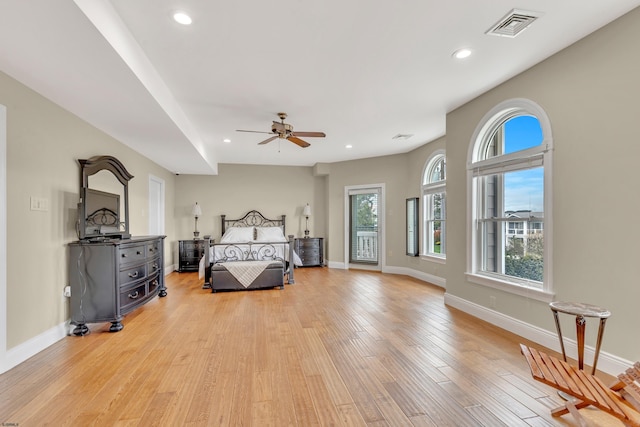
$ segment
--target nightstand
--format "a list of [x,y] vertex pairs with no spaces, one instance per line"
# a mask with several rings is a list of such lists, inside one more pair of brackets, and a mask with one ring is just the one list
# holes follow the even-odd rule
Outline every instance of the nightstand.
[[179,265],[178,272],[194,271],[198,271],[199,267],[199,262],[204,254],[205,240],[190,240],[179,240]]
[[323,266],[323,238],[313,237],[307,238],[296,238],[294,241],[294,249],[299,256],[302,262],[302,266]]

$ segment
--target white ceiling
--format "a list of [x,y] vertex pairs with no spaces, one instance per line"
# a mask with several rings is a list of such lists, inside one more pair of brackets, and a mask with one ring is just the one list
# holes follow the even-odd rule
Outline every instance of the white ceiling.
[[[587,1],[581,0],[491,0],[403,0],[392,2],[365,0],[276,0],[272,1],[138,0],[0,0],[0,70],[173,172],[200,174],[217,174],[217,163],[307,165],[406,152],[444,135],[446,113],[535,64],[640,5],[640,0]],[[312,146],[303,149],[283,139],[257,146],[268,135],[235,132],[236,128],[268,132],[279,111],[287,112],[295,131],[324,131],[327,138],[305,138]],[[489,36],[484,33],[514,8],[542,13],[541,17],[516,38]],[[175,10],[187,11],[193,18],[192,26],[181,26],[171,19]],[[474,51],[466,60],[453,60],[452,53],[463,46]],[[396,134],[414,134],[409,140],[392,140]]]

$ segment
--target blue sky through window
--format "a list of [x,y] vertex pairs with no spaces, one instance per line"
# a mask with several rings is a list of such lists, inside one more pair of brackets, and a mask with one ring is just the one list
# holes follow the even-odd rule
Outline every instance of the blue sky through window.
[[[504,174],[505,197],[505,211],[530,210],[536,212],[544,212],[543,194],[544,190],[544,170],[541,166],[536,168],[507,173]],[[540,145],[543,140],[543,136],[540,124],[537,118],[532,116],[517,116],[504,123],[504,150],[505,154],[523,150]]]
[[517,116],[504,123],[504,142],[505,140],[504,154],[510,153],[530,148],[541,144],[543,140],[543,136],[540,124],[537,118],[532,116]]

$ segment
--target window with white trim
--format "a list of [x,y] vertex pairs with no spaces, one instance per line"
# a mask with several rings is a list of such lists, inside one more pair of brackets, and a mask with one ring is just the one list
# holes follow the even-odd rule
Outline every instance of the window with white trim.
[[531,101],[519,99],[507,101],[494,108],[477,127],[472,143],[468,171],[471,200],[471,222],[470,235],[472,240],[469,267],[472,281],[504,289],[517,287],[547,293],[551,292],[549,246],[551,228],[549,222],[551,181],[550,177],[551,143],[550,127],[547,116],[541,108]]
[[438,150],[427,160],[423,175],[422,189],[424,212],[423,255],[445,258],[446,251],[445,236],[446,229],[445,225],[446,221],[446,158],[443,150]]

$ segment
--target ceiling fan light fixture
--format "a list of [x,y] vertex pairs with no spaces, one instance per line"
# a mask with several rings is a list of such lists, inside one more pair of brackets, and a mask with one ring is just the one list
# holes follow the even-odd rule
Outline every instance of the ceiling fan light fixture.
[[173,14],[173,18],[176,22],[181,24],[184,25],[189,25],[192,23],[192,19],[187,13],[180,11],[178,11]]
[[231,140],[229,138],[225,138],[224,140],[223,138],[223,142],[229,144],[227,143],[231,143]]
[[350,144],[348,144],[344,146],[346,147],[344,148],[348,149],[352,149],[354,147]]

